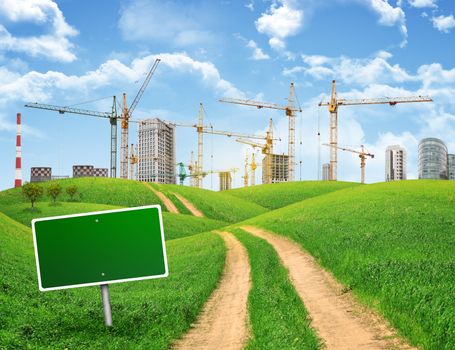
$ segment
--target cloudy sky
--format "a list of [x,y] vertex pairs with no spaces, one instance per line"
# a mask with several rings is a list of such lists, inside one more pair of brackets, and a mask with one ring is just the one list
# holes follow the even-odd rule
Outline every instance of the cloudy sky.
[[[367,161],[367,182],[384,181],[384,150],[387,145],[400,144],[408,150],[408,172],[410,179],[417,176],[417,144],[422,137],[439,137],[445,141],[450,151],[455,154],[455,0],[256,0],[154,1],[0,0],[0,146],[1,166],[0,189],[12,187],[14,179],[15,135],[15,114],[20,111],[23,116],[23,179],[29,180],[31,166],[52,166],[54,175],[71,175],[72,164],[92,164],[98,167],[109,167],[109,124],[108,120],[23,108],[25,102],[38,102],[104,111],[110,111],[112,96],[126,93],[131,103],[154,59],[159,56],[162,60],[134,114],[135,118],[159,117],[165,120],[195,122],[200,101],[205,105],[207,122],[217,129],[250,133],[264,133],[270,116],[274,120],[275,135],[283,139],[275,145],[277,152],[287,152],[287,120],[282,111],[249,108],[220,103],[218,99],[223,96],[260,99],[264,101],[285,104],[290,82],[295,82],[298,100],[303,110],[297,120],[296,179],[318,179],[319,148],[322,162],[328,161],[328,150],[319,144],[317,133],[320,129],[322,143],[328,141],[329,111],[316,105],[328,97],[332,78],[337,80],[338,96],[343,98],[430,95],[435,103],[388,106],[364,106],[339,108],[339,144],[354,148],[364,145],[376,158]],[[205,169],[243,168],[244,153],[252,150],[224,136],[206,136],[205,141]],[[197,139],[194,129],[177,128],[177,160],[188,162],[192,150],[196,151]],[[358,181],[360,174],[358,157],[350,153],[340,152],[339,180]],[[218,180],[207,176],[204,187],[218,189]],[[129,142],[136,143],[137,129],[132,125]],[[240,171],[236,176],[235,185],[241,184]]]

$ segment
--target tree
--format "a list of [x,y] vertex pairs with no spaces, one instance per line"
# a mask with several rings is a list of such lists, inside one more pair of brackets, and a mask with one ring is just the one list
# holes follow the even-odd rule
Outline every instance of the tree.
[[74,200],[75,195],[79,192],[78,191],[77,186],[73,185],[66,188],[67,195],[68,194],[70,196],[71,200]]
[[51,183],[47,189],[47,194],[51,197],[53,198],[54,204],[56,204],[57,197],[61,194],[62,190],[60,184],[56,183]]
[[28,183],[22,187],[22,191],[25,197],[31,201],[32,209],[34,208],[34,205],[37,200],[43,195],[44,191],[42,187],[39,184],[35,183]]

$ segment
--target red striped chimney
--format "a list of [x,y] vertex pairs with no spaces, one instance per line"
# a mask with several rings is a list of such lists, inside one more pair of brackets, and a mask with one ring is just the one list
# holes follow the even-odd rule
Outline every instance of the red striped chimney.
[[22,186],[22,182],[21,161],[21,114],[17,112],[17,126],[16,147],[16,171],[14,187],[18,187]]

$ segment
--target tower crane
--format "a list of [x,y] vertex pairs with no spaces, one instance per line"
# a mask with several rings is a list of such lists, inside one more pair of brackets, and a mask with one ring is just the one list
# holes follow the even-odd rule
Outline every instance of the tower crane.
[[[360,167],[361,169],[361,183],[364,184],[365,182],[365,163],[366,157],[369,157],[374,158],[374,154],[368,153],[370,152],[365,151],[364,145],[361,145],[361,149],[360,151],[354,150],[349,148],[336,146],[339,149],[343,151],[351,152],[359,155],[359,156],[361,163]],[[332,145],[324,143],[323,146],[334,147]]]
[[244,167],[244,176],[242,176],[242,178],[244,181],[244,187],[248,187],[249,183],[249,173],[248,169],[249,165],[248,153],[246,153]]
[[[113,96],[113,101],[112,108],[111,112],[101,112],[71,107],[58,106],[54,105],[47,104],[33,103],[26,103],[24,107],[41,109],[46,110],[55,111],[62,115],[66,113],[82,115],[103,118],[109,119],[110,123],[111,134],[110,151],[110,177],[115,179],[116,175],[117,153],[117,120],[121,118],[117,115],[116,98],[117,97]],[[136,120],[130,120],[133,122],[139,122]]]
[[[135,145],[131,144],[131,151],[129,159],[130,161],[130,172],[129,179],[133,180],[134,179],[135,179],[134,173],[135,174],[134,170],[137,166],[138,160],[138,148],[136,144],[136,154],[134,154],[134,146]],[[136,172],[136,178],[137,176],[137,170]]]
[[126,102],[126,93],[123,94],[123,109],[121,125],[121,147],[120,170],[120,177],[126,179],[128,176],[128,138],[129,122],[132,115],[139,102],[155,71],[158,65],[161,60],[157,58],[152,66],[145,79],[142,85],[134,99],[130,107],[128,109]]
[[366,105],[381,104],[389,104],[390,106],[394,106],[400,103],[431,102],[433,101],[429,96],[420,96],[384,98],[374,98],[352,99],[338,99],[336,89],[336,81],[332,80],[332,87],[330,102],[320,102],[318,106],[327,106],[330,113],[330,162],[329,179],[336,181],[337,179],[337,152],[339,148],[337,147],[338,141],[338,107],[341,106]]
[[218,130],[214,130],[211,125],[204,125],[204,108],[201,102],[198,115],[198,124],[187,123],[171,122],[169,124],[177,126],[190,127],[195,127],[198,134],[198,148],[197,161],[195,164],[195,173],[200,174],[195,177],[196,187],[202,188],[203,172],[203,134],[222,135],[229,137],[237,137],[249,139],[253,139],[266,140],[266,143],[273,146],[273,141],[281,139],[273,139],[273,131],[266,134],[266,136],[260,135],[247,134],[243,133],[227,131]]
[[[264,172],[265,184],[272,184],[272,165],[273,143],[273,122],[270,118],[269,124],[269,128],[266,134],[265,140],[266,140],[265,144],[261,144],[253,141],[242,138],[237,138],[236,140],[237,142],[249,145],[253,147],[253,149],[257,148],[261,149],[262,152],[265,156],[265,166],[263,170]],[[254,156],[254,151],[253,154]]]
[[267,108],[271,109],[284,110],[286,115],[289,119],[288,130],[288,181],[294,181],[295,175],[295,118],[297,112],[302,112],[302,109],[295,106],[296,97],[294,83],[290,83],[290,90],[288,98],[288,104],[285,106],[273,103],[264,102],[232,98],[223,98],[219,100],[219,102],[230,103],[257,107],[258,109]]

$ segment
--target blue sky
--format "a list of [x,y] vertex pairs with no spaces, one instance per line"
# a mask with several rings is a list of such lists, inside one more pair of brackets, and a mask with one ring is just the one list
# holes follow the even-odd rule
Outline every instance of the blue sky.
[[[195,122],[200,102],[204,102],[208,121],[217,129],[250,133],[264,133],[269,117],[274,119],[275,134],[283,140],[275,145],[278,152],[287,152],[287,120],[281,111],[261,110],[216,102],[222,96],[260,99],[285,104],[290,82],[295,82],[297,95],[303,111],[297,121],[296,161],[303,164],[296,167],[296,179],[318,179],[318,123],[322,142],[327,142],[329,117],[327,109],[316,107],[319,101],[328,97],[331,79],[337,79],[339,98],[431,95],[435,103],[389,106],[346,107],[339,110],[339,144],[354,147],[364,144],[376,157],[367,161],[367,182],[384,181],[384,150],[387,145],[399,144],[407,148],[409,178],[417,176],[417,143],[423,137],[439,137],[445,141],[451,153],[455,152],[455,2],[451,0],[327,0],[150,1],[0,0],[0,144],[1,166],[0,189],[12,187],[14,180],[15,137],[15,114],[20,111],[23,116],[23,178],[28,181],[31,166],[52,166],[54,175],[71,175],[72,164],[92,164],[98,167],[109,167],[109,121],[74,115],[60,116],[56,113],[24,108],[24,102],[40,102],[61,105],[72,105],[91,100],[126,93],[130,104],[154,59],[159,56],[162,60],[134,115],[135,118],[159,117],[166,120]],[[205,136],[205,169],[243,168],[244,153],[250,149],[222,136]],[[196,133],[193,129],[177,128],[177,160],[188,162],[191,150],[197,151]],[[354,154],[339,152],[339,180],[358,181],[360,175],[358,158]],[[110,111],[111,100],[107,98],[93,103],[81,104],[81,108]],[[218,189],[217,177],[206,177],[205,188]],[[134,125],[130,131],[130,142],[136,143],[137,131]],[[321,148],[322,163],[328,161],[327,149]],[[234,184],[241,185],[239,172]]]

